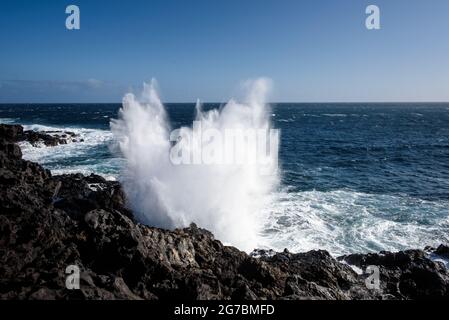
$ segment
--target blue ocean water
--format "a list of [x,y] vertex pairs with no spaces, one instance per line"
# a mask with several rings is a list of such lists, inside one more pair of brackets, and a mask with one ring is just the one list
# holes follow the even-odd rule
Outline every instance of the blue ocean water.
[[[449,104],[365,104],[285,104],[272,104],[270,113],[274,127],[281,129],[280,163],[281,185],[274,195],[272,204],[266,208],[269,214],[261,238],[264,245],[280,250],[285,247],[292,251],[302,251],[319,248],[326,249],[336,255],[344,253],[402,249],[449,242]],[[118,177],[124,161],[114,144],[109,127],[110,118],[116,118],[120,104],[31,104],[27,105],[0,105],[0,122],[24,124],[28,129],[42,130],[69,129],[81,135],[85,141],[51,148],[35,148],[23,143],[24,158],[39,162],[56,173],[70,172],[97,173],[112,179]],[[173,128],[193,123],[195,104],[167,104],[167,109]],[[220,107],[220,104],[206,104],[204,109]]]

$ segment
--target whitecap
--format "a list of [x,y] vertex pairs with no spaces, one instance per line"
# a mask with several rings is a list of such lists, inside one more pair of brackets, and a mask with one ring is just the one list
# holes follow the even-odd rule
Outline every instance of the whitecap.
[[263,215],[269,217],[265,225],[265,231],[260,235],[260,248],[273,248],[278,251],[287,248],[293,252],[302,252],[315,249],[325,249],[335,256],[359,252],[376,252],[382,250],[396,251],[411,248],[422,248],[428,245],[436,246],[442,242],[449,242],[449,213],[447,209],[449,205],[448,200],[430,201],[395,195],[369,194],[346,190],[316,191],[293,192],[281,191],[274,195],[272,202]]
[[18,123],[16,122],[20,119],[16,118],[0,118],[0,124],[13,124]]
[[322,116],[333,117],[347,117],[347,114],[332,114],[326,113],[321,115],[324,115]]
[[42,144],[33,147],[29,142],[24,141],[19,143],[25,160],[36,162],[51,170],[53,174],[80,173],[87,175],[93,173],[99,174],[111,179],[115,179],[121,165],[119,158],[103,159],[97,159],[95,154],[98,147],[102,145],[110,146],[113,142],[112,133],[108,130],[93,129],[87,128],[49,126],[37,124],[24,125],[24,130],[45,131],[70,131],[77,135],[73,138],[77,141],[55,146],[46,146]]

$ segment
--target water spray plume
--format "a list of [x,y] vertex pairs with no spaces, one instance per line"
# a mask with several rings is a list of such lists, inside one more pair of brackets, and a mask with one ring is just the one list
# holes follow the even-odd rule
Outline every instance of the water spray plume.
[[[175,165],[170,159],[170,126],[165,109],[158,96],[154,80],[149,85],[145,84],[142,96],[139,100],[132,94],[126,94],[118,119],[111,122],[111,128],[127,161],[127,165],[122,175],[122,180],[128,200],[138,219],[143,223],[154,226],[168,228],[188,226],[192,222],[213,232],[217,238],[228,244],[235,245],[244,250],[250,250],[258,246],[258,236],[264,220],[262,208],[269,199],[271,192],[278,183],[277,173],[262,176],[257,165],[246,163],[219,165],[196,164],[192,165]],[[247,83],[248,93],[245,101],[241,103],[231,100],[219,110],[203,111],[199,100],[196,105],[196,121],[201,125],[181,128],[182,132],[195,138],[183,147],[194,153],[193,149],[216,143],[202,140],[195,130],[213,129],[221,134],[230,129],[252,129],[269,131],[271,127],[266,97],[270,86],[270,81],[264,78]],[[267,157],[277,157],[278,137],[274,138],[275,153],[271,152]],[[224,154],[230,152],[224,144],[214,146]],[[249,146],[245,146],[245,150],[257,150]]]

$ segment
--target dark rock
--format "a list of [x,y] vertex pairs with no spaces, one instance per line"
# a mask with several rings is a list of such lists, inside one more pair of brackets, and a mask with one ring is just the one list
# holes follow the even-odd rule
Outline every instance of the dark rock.
[[364,270],[370,265],[377,266],[380,272],[380,286],[385,295],[390,295],[397,299],[411,299],[441,297],[449,298],[449,273],[446,267],[441,263],[432,261],[424,251],[420,250],[407,250],[395,253],[389,252],[382,252],[378,254],[354,254],[341,257],[337,259],[345,261],[349,264],[354,265]]
[[132,212],[126,208],[125,195],[119,183],[114,181],[106,181],[103,177],[93,174],[86,177],[80,174],[73,174],[69,175],[54,176],[54,181],[61,185],[54,200],[55,207],[63,210],[72,217],[77,218],[82,217],[89,211],[96,209],[103,208],[109,210],[119,210],[128,217],[132,218]]
[[17,159],[21,159],[22,157],[22,153],[20,148],[17,144],[13,143],[0,143],[0,153],[2,153],[6,158]]
[[67,131],[38,131],[30,130],[24,131],[22,126],[18,125],[10,125],[0,124],[0,136],[4,141],[13,142],[25,141],[29,142],[32,146],[37,147],[42,145],[47,146],[55,146],[71,142],[84,141],[83,139],[78,140],[74,138],[79,136],[73,132]]
[[44,144],[46,146],[56,146],[62,144],[67,144],[67,140],[66,137],[61,136],[57,134],[53,134],[53,135],[47,133],[30,130],[23,132],[23,134],[24,140],[28,141],[30,144],[36,147],[40,145],[40,144]]
[[434,249],[434,253],[442,257],[449,259],[449,246],[442,244],[435,250]]
[[20,125],[12,125],[0,124],[0,139],[10,142],[17,142],[21,140],[22,139],[23,131],[23,127]]

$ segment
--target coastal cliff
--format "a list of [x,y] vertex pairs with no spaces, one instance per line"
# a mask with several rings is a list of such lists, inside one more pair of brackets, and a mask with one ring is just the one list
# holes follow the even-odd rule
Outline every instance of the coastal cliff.
[[[25,133],[20,125],[0,125],[0,299],[242,299],[394,299],[449,298],[449,273],[444,264],[430,259],[431,254],[449,258],[449,248],[443,245],[435,249],[348,255],[335,259],[328,252],[321,250],[302,253],[256,251],[253,256],[221,243],[211,233],[192,224],[189,228],[170,230],[149,227],[136,222],[126,204],[125,194],[118,182],[108,181],[97,175],[84,176],[80,174],[54,176],[40,165],[23,159],[17,141],[28,140],[32,144],[41,139],[47,147],[64,142],[69,133],[57,135]],[[363,270],[372,265],[378,266],[380,274],[380,288],[372,289],[364,282],[369,274],[357,273],[351,265]],[[79,290],[67,290],[65,268],[70,265],[79,266],[81,273]]]

